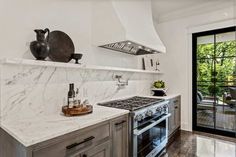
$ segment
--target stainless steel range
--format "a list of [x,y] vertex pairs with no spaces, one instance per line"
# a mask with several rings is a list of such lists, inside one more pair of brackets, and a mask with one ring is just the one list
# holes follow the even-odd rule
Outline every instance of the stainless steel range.
[[119,100],[112,101],[98,104],[98,105],[110,107],[123,109],[130,110],[130,149],[130,157],[155,157],[159,155],[165,148],[167,143],[168,137],[168,118],[171,114],[168,114],[168,101],[161,99],[135,96],[130,98]]

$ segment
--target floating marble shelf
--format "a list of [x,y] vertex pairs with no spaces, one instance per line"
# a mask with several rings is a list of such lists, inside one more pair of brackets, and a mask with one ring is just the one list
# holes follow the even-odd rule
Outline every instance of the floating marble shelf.
[[26,59],[2,59],[1,62],[1,64],[25,65],[34,66],[40,66],[51,67],[68,68],[76,68],[86,70],[98,70],[115,71],[126,72],[141,73],[158,74],[163,74],[162,72],[145,70],[135,69],[124,68],[105,66],[87,65],[81,65],[70,63],[66,63],[47,61],[42,61]]

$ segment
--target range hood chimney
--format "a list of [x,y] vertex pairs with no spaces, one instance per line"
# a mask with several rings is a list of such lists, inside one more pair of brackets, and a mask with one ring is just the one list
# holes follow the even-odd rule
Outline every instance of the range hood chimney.
[[150,0],[101,0],[97,1],[98,2],[93,1],[92,20],[92,42],[97,46],[122,52],[134,55],[138,55],[158,53],[165,53],[166,49],[159,37],[154,27],[152,16],[151,4]]

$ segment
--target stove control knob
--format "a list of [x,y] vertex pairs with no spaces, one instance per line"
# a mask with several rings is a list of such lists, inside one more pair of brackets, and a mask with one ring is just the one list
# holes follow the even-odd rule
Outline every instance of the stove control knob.
[[163,105],[163,111],[166,112],[168,107],[166,104],[164,107]]
[[155,110],[159,113],[163,112],[162,111],[162,108],[160,107],[159,107]]
[[150,116],[149,117],[153,115],[153,111],[152,110],[148,110],[146,113],[146,116]]
[[143,119],[143,115],[141,114],[140,114],[135,117],[135,121],[141,121]]

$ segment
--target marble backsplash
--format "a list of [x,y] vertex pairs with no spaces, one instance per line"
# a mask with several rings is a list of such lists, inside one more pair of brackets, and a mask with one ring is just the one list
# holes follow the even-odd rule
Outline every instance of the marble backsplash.
[[[82,100],[87,98],[91,104],[95,104],[98,102],[130,96],[137,95],[150,95],[150,89],[153,81],[159,77],[155,74],[128,72],[120,72],[109,70],[93,70],[74,68],[53,67],[47,66],[17,65],[4,64],[1,67],[1,120],[6,120],[23,119],[42,115],[59,114],[61,110],[61,106],[66,104],[67,100],[67,94],[69,86],[69,83],[75,83],[75,88],[79,88],[79,96]],[[124,80],[129,80],[129,84],[124,88],[119,88],[117,85],[117,80],[113,77],[116,75],[122,75]]]

